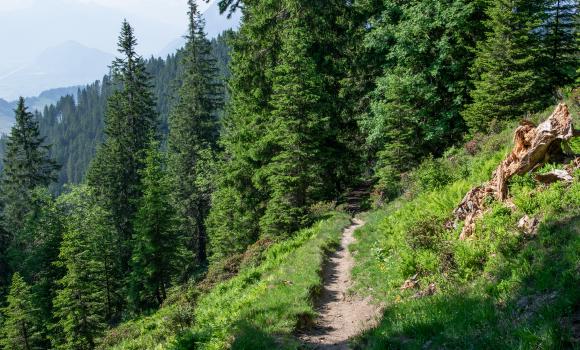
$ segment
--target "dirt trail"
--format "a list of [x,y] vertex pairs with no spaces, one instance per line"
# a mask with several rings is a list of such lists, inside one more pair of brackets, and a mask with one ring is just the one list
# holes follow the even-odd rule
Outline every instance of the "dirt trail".
[[370,299],[348,294],[348,290],[352,286],[351,271],[355,261],[347,247],[355,241],[353,234],[356,229],[364,225],[364,222],[355,218],[352,225],[344,229],[340,248],[332,254],[324,269],[323,275],[324,279],[324,289],[317,305],[319,316],[313,328],[302,334],[300,338],[306,345],[315,349],[349,349],[347,341],[373,325],[380,315],[379,308],[371,303]]

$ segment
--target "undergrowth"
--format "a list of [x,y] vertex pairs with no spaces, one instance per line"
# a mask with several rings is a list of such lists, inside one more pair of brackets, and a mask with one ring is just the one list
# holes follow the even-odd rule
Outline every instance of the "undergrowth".
[[[248,349],[297,348],[298,344],[290,337],[296,329],[310,324],[315,315],[312,298],[322,289],[321,271],[325,255],[338,246],[343,228],[349,224],[349,215],[342,213],[335,213],[310,228],[302,230],[291,239],[280,243],[269,244],[257,262],[243,264],[235,276],[225,282],[220,282],[205,290],[191,287],[189,291],[183,289],[183,294],[150,316],[124,324],[110,332],[102,345],[104,349],[222,349],[229,348]],[[187,316],[192,319],[180,319]]]
[[[380,325],[355,340],[356,347],[362,349],[552,349],[579,348],[578,322],[580,318],[580,171],[576,172],[572,185],[557,183],[550,186],[537,185],[531,174],[511,179],[510,194],[517,209],[513,210],[500,203],[490,201],[488,211],[478,224],[474,236],[464,241],[458,239],[461,227],[446,230],[445,225],[455,207],[469,189],[489,179],[492,172],[509,150],[514,126],[499,134],[473,141],[463,149],[450,149],[442,159],[429,159],[410,176],[405,196],[364,216],[367,224],[356,232],[357,242],[351,249],[355,250],[356,264],[352,273],[359,293],[371,295],[386,308]],[[540,219],[538,233],[526,234],[516,226],[524,215]],[[400,289],[404,282],[415,275],[419,285],[414,288]],[[420,297],[420,293],[434,282],[436,290],[433,296]],[[540,172],[562,167],[562,165],[546,165]],[[536,121],[548,117],[547,113],[535,116]],[[577,115],[577,107],[573,105],[573,114]]]

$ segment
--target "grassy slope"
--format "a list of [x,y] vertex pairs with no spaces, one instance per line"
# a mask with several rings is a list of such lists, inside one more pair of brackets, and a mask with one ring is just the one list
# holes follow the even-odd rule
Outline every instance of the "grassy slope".
[[[470,188],[487,180],[497,165],[509,150],[513,128],[479,142],[481,149],[476,156],[470,156],[462,149],[451,149],[442,160],[427,162],[411,175],[411,194],[367,215],[367,225],[357,232],[358,242],[353,248],[356,253],[356,265],[353,271],[358,290],[371,295],[386,305],[383,319],[379,326],[357,339],[357,346],[366,349],[438,349],[549,349],[579,347],[577,335],[573,334],[573,315],[578,316],[580,307],[580,171],[571,186],[556,184],[546,188],[537,188],[531,175],[515,178],[510,185],[510,192],[518,209],[514,212],[499,203],[491,203],[491,209],[480,222],[474,238],[466,241],[458,240],[460,229],[448,231],[441,228],[455,206]],[[417,272],[422,290],[432,283],[437,285],[436,295],[417,299],[413,296],[418,290],[399,290],[404,281]],[[517,221],[526,214],[541,218],[541,225],[536,237],[526,236],[517,229]],[[577,121],[578,109],[573,109]],[[535,118],[547,117],[546,113]]]
[[182,296],[171,302],[151,316],[126,323],[110,332],[105,338],[101,348],[112,349],[222,349],[230,347],[244,349],[297,348],[290,336],[295,329],[315,316],[311,298],[323,287],[320,275],[324,256],[338,245],[342,229],[350,223],[347,214],[337,213],[308,229],[302,230],[292,239],[271,246],[264,254],[262,264],[244,268],[233,278],[214,287],[206,294],[200,296],[194,301]]

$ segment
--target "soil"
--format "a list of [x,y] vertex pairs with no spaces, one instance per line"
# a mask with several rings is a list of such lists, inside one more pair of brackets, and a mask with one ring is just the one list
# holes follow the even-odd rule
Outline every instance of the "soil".
[[371,298],[364,298],[348,292],[352,285],[351,271],[354,264],[354,260],[348,248],[351,243],[356,242],[353,234],[356,229],[363,226],[364,222],[358,219],[353,219],[352,225],[344,229],[340,247],[337,251],[330,256],[323,270],[324,286],[323,292],[317,302],[317,310],[319,314],[314,326],[299,337],[308,348],[331,350],[349,349],[348,340],[376,324],[381,312],[379,307],[371,302]]

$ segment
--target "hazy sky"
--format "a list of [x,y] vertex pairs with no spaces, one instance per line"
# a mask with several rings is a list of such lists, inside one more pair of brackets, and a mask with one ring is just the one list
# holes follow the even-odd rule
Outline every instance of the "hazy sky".
[[[186,26],[186,0],[0,0],[0,73],[19,67],[29,62],[48,47],[55,46],[69,40],[74,40],[86,46],[99,49],[106,52],[115,53],[115,46],[122,19],[126,17],[134,27],[139,41],[138,51],[144,55],[155,54],[162,50],[165,46],[185,32]],[[203,0],[197,0],[202,11],[209,6]]]

